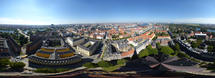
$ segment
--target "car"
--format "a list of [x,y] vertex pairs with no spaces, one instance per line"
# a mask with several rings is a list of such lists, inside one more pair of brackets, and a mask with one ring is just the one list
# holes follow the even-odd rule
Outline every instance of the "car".
[[26,72],[22,72],[22,74],[32,74],[32,71],[24,71]]
[[26,58],[27,56],[28,55],[25,55],[21,56],[21,58]]
[[18,56],[14,59],[22,59],[20,58],[22,57]]

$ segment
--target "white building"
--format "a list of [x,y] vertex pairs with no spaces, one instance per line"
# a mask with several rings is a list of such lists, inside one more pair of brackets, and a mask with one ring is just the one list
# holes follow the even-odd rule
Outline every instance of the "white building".
[[148,39],[146,40],[142,43],[138,44],[139,45],[135,47],[137,54],[139,54],[141,50],[145,49],[147,45],[148,46],[149,45],[151,41]]
[[84,42],[85,39],[84,38],[72,39],[71,37],[67,37],[66,40],[67,43],[71,46],[76,46]]

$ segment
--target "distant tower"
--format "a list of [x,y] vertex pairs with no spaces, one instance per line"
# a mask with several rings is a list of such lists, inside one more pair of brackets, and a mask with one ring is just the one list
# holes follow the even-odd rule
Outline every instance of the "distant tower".
[[53,25],[55,24],[51,24],[51,27],[55,26]]

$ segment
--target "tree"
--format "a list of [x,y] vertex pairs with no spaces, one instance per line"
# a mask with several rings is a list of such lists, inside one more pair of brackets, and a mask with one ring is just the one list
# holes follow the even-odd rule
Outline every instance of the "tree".
[[201,45],[199,44],[201,44],[203,40],[201,39],[197,39],[197,44]]
[[120,36],[118,35],[112,35],[112,38],[118,38]]
[[191,43],[191,40],[187,40],[188,43]]
[[127,34],[127,32],[124,32],[124,34]]
[[145,49],[141,51],[138,55],[139,58],[141,58],[149,55],[148,49]]
[[180,51],[180,47],[178,43],[176,43],[175,48],[176,51]]
[[172,49],[168,46],[162,46],[161,48],[161,52],[165,54],[170,55],[174,53],[174,50]]
[[131,60],[139,59],[138,58],[138,56],[136,52],[135,52],[132,57]]
[[192,48],[197,48],[198,46],[198,44],[194,42],[191,43]]
[[215,65],[215,61],[211,64],[214,66]]
[[10,36],[10,34],[8,33],[2,33],[1,31],[0,35],[1,37],[6,38]]
[[161,48],[160,43],[156,43],[156,47],[158,48],[159,51]]
[[157,39],[157,36],[152,39],[153,41]]
[[205,28],[201,28],[200,31],[203,32],[207,32],[207,29]]
[[154,54],[158,54],[158,50],[155,48],[153,49],[151,45],[148,45],[146,49],[148,50],[149,55]]
[[208,52],[213,52],[213,46],[208,46],[207,48]]
[[186,54],[181,52],[178,52],[177,56],[181,58],[188,58],[190,57]]
[[21,47],[22,46],[28,42],[28,39],[23,36],[25,35],[20,35],[19,39],[20,43]]
[[156,48],[152,49],[154,48],[147,50],[149,51],[149,55],[153,54],[156,55],[158,54],[158,50]]
[[174,51],[173,56],[177,56],[180,51],[176,51],[178,50]]
[[158,50],[156,48],[152,48],[151,44],[150,46],[149,44],[146,49],[142,50],[138,55],[139,58],[146,57],[144,56],[153,55],[151,54],[156,55],[158,54]]

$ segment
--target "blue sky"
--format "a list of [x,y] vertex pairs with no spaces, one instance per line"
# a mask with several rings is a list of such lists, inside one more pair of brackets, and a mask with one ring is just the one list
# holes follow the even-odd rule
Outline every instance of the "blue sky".
[[0,23],[3,24],[59,24],[82,23],[98,23],[119,22],[167,22],[190,23],[215,23],[215,0],[0,0]]

